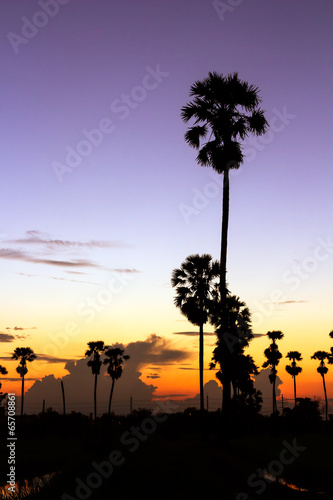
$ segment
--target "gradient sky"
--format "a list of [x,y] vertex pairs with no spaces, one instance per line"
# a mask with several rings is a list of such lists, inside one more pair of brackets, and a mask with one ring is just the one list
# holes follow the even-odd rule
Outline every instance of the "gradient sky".
[[[1,357],[6,359],[16,347],[29,346],[46,359],[34,362],[28,373],[33,378],[54,373],[57,377],[67,374],[64,360],[82,358],[88,341],[102,339],[108,344],[146,341],[152,333],[162,337],[170,349],[192,353],[186,360],[194,370],[178,370],[186,365],[161,357],[156,393],[194,395],[198,392],[197,337],[173,333],[195,331],[173,305],[174,292],[170,285],[170,272],[192,253],[208,253],[219,259],[221,215],[221,177],[195,163],[196,152],[184,142],[185,125],[180,118],[180,108],[189,100],[189,86],[212,70],[225,74],[238,71],[240,78],[260,87],[263,107],[272,129],[265,137],[244,142],[245,162],[241,169],[231,175],[228,277],[230,290],[247,303],[253,314],[253,331],[282,330],[286,337],[279,344],[284,356],[290,349],[303,352],[303,372],[299,377],[299,395],[322,395],[321,379],[310,356],[318,349],[328,350],[332,344],[328,335],[333,328],[332,307],[333,256],[331,139],[332,135],[332,2],[320,0],[252,0],[233,2],[125,0],[121,2],[94,0],[51,2],[17,1],[1,2],[1,181],[0,265],[3,285],[1,291]],[[255,338],[249,351],[261,366],[267,338]],[[279,375],[284,382],[282,393],[292,397],[292,385],[282,363]],[[140,366],[144,383],[155,369],[147,361]],[[206,368],[214,345],[213,335],[206,338]],[[16,378],[15,363],[2,359],[9,370],[8,378]],[[327,377],[328,392],[333,396],[333,367]],[[13,380],[3,385],[4,390],[18,389],[19,383]],[[214,373],[206,371],[205,380],[214,379]]]

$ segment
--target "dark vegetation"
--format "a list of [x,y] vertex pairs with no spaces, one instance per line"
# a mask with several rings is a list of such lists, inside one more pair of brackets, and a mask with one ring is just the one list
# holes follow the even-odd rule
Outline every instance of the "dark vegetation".
[[[72,413],[65,416],[49,409],[44,414],[25,416],[18,429],[17,456],[18,479],[28,479],[48,473],[60,472],[38,492],[32,493],[27,498],[78,498],[75,491],[78,486],[77,477],[87,485],[87,477],[94,472],[101,477],[100,486],[91,489],[90,498],[102,499],[120,495],[122,499],[144,496],[151,498],[164,489],[172,492],[173,498],[197,498],[199,488],[208,495],[217,494],[226,499],[240,498],[326,498],[317,492],[326,492],[333,495],[331,480],[332,464],[333,422],[323,422],[317,403],[307,399],[299,399],[296,408],[286,410],[284,414],[264,417],[242,401],[232,398],[234,419],[230,434],[230,449],[221,446],[218,440],[221,412],[204,412],[205,424],[209,430],[204,439],[200,432],[201,412],[191,407],[181,413],[167,414],[155,414],[146,409],[134,410],[130,416],[119,416],[106,414],[94,421],[80,413]],[[272,463],[278,461],[285,442],[302,447],[297,456],[278,473],[285,481],[309,491],[298,491],[274,481],[259,479],[258,470],[270,469]],[[109,477],[102,478],[98,466],[109,461],[111,451],[117,452],[123,463],[114,465]],[[1,446],[1,464],[7,463],[6,446]],[[2,467],[1,484],[6,484],[6,467]],[[6,424],[3,417],[1,424],[3,429]],[[293,455],[288,451],[288,459]]]

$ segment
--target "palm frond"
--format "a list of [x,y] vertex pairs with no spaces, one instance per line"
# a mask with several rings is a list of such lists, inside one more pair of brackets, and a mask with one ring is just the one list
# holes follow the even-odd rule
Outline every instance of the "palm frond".
[[197,125],[190,128],[188,130],[185,134],[185,141],[192,147],[198,149],[200,146],[200,139],[202,139],[206,137],[207,131],[208,130],[206,125],[200,126]]

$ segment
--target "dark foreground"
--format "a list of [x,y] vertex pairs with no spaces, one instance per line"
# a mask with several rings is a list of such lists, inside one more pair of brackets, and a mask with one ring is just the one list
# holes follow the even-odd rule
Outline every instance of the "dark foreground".
[[[221,444],[219,432],[220,413],[205,414],[204,435],[201,431],[201,421],[198,413],[189,412],[181,414],[152,416],[149,412],[139,411],[126,418],[101,418],[96,426],[80,414],[66,416],[66,420],[54,412],[42,416],[26,417],[18,436],[16,448],[16,479],[28,479],[48,473],[58,472],[51,478],[43,477],[43,487],[31,486],[27,495],[13,496],[8,494],[2,498],[73,499],[99,499],[120,498],[124,500],[143,497],[150,499],[167,496],[176,499],[188,499],[207,498],[217,494],[220,499],[248,500],[253,499],[289,499],[333,498],[332,471],[333,426],[321,424],[310,428],[299,425],[287,425],[282,418],[274,422],[270,419],[261,418],[255,423],[236,423],[230,438],[230,447]],[[8,471],[6,443],[1,439],[1,485],[5,484]]]

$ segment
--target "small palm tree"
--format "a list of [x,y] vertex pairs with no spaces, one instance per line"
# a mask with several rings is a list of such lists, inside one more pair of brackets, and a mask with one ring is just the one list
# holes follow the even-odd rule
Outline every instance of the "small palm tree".
[[0,373],[1,375],[5,375],[9,373],[8,372],[6,368],[1,365],[0,366]]
[[[220,269],[220,284],[222,327],[222,343],[223,341],[223,333],[227,331],[227,290],[226,279],[228,226],[229,222],[229,170],[238,169],[244,159],[241,143],[249,134],[262,135],[267,131],[268,125],[263,111],[259,106],[261,102],[258,88],[244,81],[240,80],[237,73],[224,76],[215,72],[209,72],[208,77],[200,81],[196,81],[190,88],[190,96],[192,100],[183,107],[181,111],[182,120],[186,123],[194,119],[193,125],[185,132],[185,139],[188,144],[199,151],[196,160],[199,165],[212,167],[219,174],[223,174],[222,220]],[[223,414],[228,426],[230,411],[231,390],[229,382],[223,392]],[[224,377],[229,380],[232,376],[226,368]]]
[[204,338],[203,325],[207,322],[214,291],[214,281],[219,275],[219,262],[213,261],[211,255],[207,254],[200,255],[196,254],[187,257],[179,269],[172,270],[171,284],[176,290],[176,295],[174,299],[175,304],[192,324],[199,326],[199,366],[200,400],[200,409],[203,413],[204,407],[203,373],[204,365]]
[[[8,374],[8,372],[6,368],[1,365],[0,366],[0,375],[4,375]],[[0,407],[3,400],[6,396],[6,394],[5,394],[1,392],[0,393]],[[0,390],[2,386],[2,385],[1,381],[0,384]]]
[[21,417],[23,416],[24,398],[24,377],[28,371],[27,366],[27,362],[33,362],[37,357],[33,350],[29,347],[24,348],[16,348],[11,359],[20,360],[19,365],[16,369],[22,379],[21,400]]
[[92,341],[88,343],[89,350],[88,348],[85,353],[85,357],[90,357],[87,364],[92,370],[92,374],[95,375],[94,394],[94,420],[96,423],[97,407],[97,378],[100,373],[100,369],[102,364],[101,358],[101,353],[105,350],[106,346],[105,346],[103,341]]
[[109,416],[111,412],[111,405],[114,388],[115,380],[117,380],[121,377],[123,370],[123,362],[129,360],[130,356],[124,354],[124,349],[116,347],[112,348],[113,347],[107,347],[104,353],[106,357],[103,362],[107,367],[107,372],[112,379],[112,383],[109,400],[108,412]]
[[302,372],[302,368],[298,366],[297,365],[296,361],[300,361],[303,359],[298,351],[290,351],[286,356],[291,362],[291,364],[286,366],[285,368],[288,374],[289,374],[293,377],[294,385],[294,392],[295,408],[296,406],[297,399],[296,396],[296,376],[300,373]]
[[326,422],[328,419],[328,403],[326,387],[325,380],[325,375],[328,371],[328,369],[325,365],[325,362],[326,358],[329,362],[330,360],[330,355],[328,352],[324,351],[316,351],[311,357],[311,359],[319,360],[320,362],[318,369],[317,367],[317,372],[322,376],[323,384],[325,399],[325,403],[326,409],[325,413],[326,417]]
[[265,368],[269,367],[271,370],[269,377],[273,390],[273,414],[277,413],[276,392],[276,387],[277,367],[281,359],[282,355],[278,349],[276,342],[276,340],[281,340],[285,335],[280,331],[269,331],[267,334],[268,338],[272,341],[269,348],[265,349],[264,354],[267,359],[263,364],[262,367]]
[[[333,364],[333,347],[331,347],[330,350],[331,351],[329,355],[328,363],[331,364]],[[329,335],[333,340],[333,329],[329,334]]]

